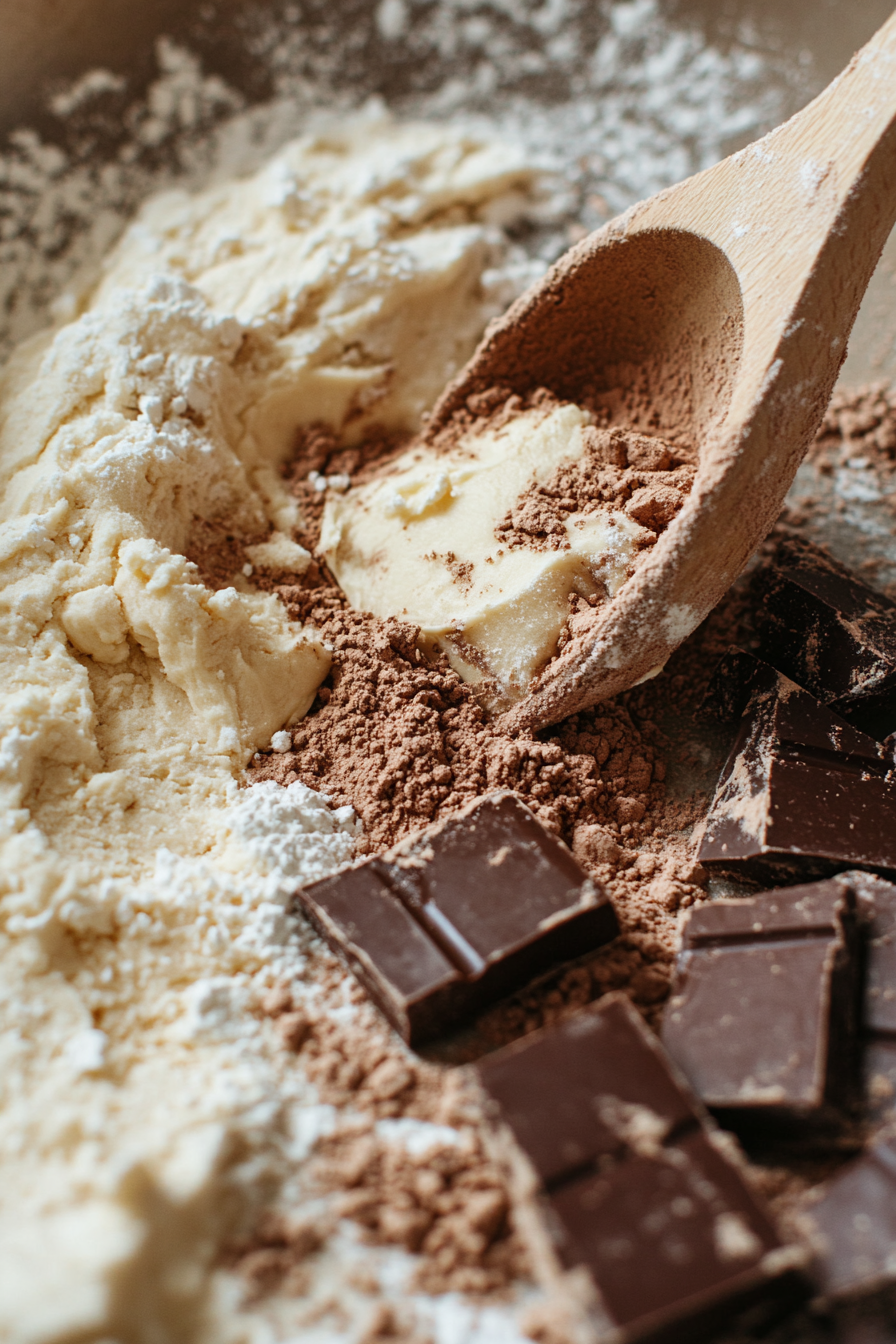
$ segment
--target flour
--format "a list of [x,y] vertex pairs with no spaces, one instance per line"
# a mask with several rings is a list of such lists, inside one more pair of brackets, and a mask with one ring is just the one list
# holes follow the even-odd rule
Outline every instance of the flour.
[[[722,50],[707,46],[696,29],[668,18],[656,0],[494,3],[471,8],[457,0],[429,5],[387,0],[353,12],[351,25],[319,8],[303,27],[301,6],[289,4],[244,13],[239,43],[240,73],[249,89],[264,81],[274,92],[267,102],[250,106],[240,90],[204,69],[197,55],[162,37],[157,46],[158,75],[143,92],[129,87],[119,71],[93,70],[52,98],[60,133],[49,139],[26,129],[15,132],[0,162],[0,194],[8,221],[0,243],[0,297],[6,317],[0,329],[0,352],[41,325],[52,302],[59,317],[71,316],[83,277],[93,273],[134,207],[148,192],[176,182],[246,173],[321,112],[351,112],[367,99],[386,100],[404,116],[451,120],[488,136],[512,134],[525,145],[529,162],[556,175],[538,210],[529,209],[526,241],[504,267],[495,301],[502,307],[568,244],[568,229],[590,228],[640,198],[712,163],[731,148],[767,130],[787,112],[795,78],[805,82],[808,71],[795,72],[748,33]],[[382,57],[358,64],[358,51],[379,41]]]
[[[398,125],[377,110],[298,139],[246,182],[222,182],[193,197],[180,188],[147,202],[91,283],[73,292],[66,319],[15,349],[0,387],[0,797],[1,1016],[5,1019],[0,1164],[5,1174],[0,1226],[0,1330],[13,1341],[38,1341],[90,1334],[169,1338],[206,1309],[213,1291],[213,1256],[234,1222],[246,1220],[301,1171],[290,1148],[291,1111],[318,1100],[258,1013],[259,1000],[278,981],[320,1013],[322,961],[289,911],[295,885],[324,877],[352,857],[361,834],[354,812],[299,784],[238,789],[241,764],[305,713],[331,661],[323,642],[251,581],[256,567],[307,569],[309,556],[289,536],[301,518],[278,473],[299,427],[325,419],[362,436],[369,416],[406,433],[470,351],[496,304],[484,272],[499,273],[506,242],[487,214],[490,204],[512,197],[501,217],[519,219],[535,181],[518,148],[433,126]],[[254,539],[250,560],[210,590],[186,554],[198,527],[233,529]],[[348,1020],[357,1010],[337,985],[326,993],[328,1020]],[[152,104],[186,126],[200,114],[173,95],[165,97]],[[46,1246],[53,1246],[52,1309],[47,1304]],[[79,1245],[80,1227],[95,1229],[88,1250]]]
[[350,861],[359,829],[354,810],[347,805],[331,811],[325,798],[297,781],[284,788],[272,783],[264,782],[245,791],[227,813],[230,827],[262,871],[274,874],[290,886],[310,884],[329,874],[337,865]]
[[[18,1028],[5,1036],[0,1157],[11,1166],[0,1217],[0,1327],[7,1339],[39,1340],[83,1330],[132,1332],[148,1328],[142,1315],[159,1330],[200,1306],[210,1288],[208,1254],[196,1232],[219,1237],[239,1149],[256,1155],[237,1182],[244,1202],[258,1198],[273,1170],[296,1166],[314,1143],[301,1120],[295,1149],[278,1117],[301,1098],[300,1118],[312,1099],[249,1010],[266,984],[303,975],[306,953],[287,907],[298,867],[306,879],[327,875],[349,856],[356,827],[346,809],[335,817],[322,798],[299,785],[277,793],[287,801],[272,807],[269,786],[247,789],[221,817],[231,844],[230,858],[263,850],[263,871],[230,873],[202,859],[187,860],[161,850],[152,876],[139,883],[106,878],[95,902],[68,900],[40,932],[78,931],[83,963],[69,986],[21,935],[4,955],[3,1012],[11,1011]],[[124,1265],[142,1286],[131,1306],[118,1301],[116,1283]],[[155,1224],[151,1201],[168,1202],[177,1221]],[[183,1267],[177,1291],[162,1290],[155,1276]],[[90,947],[90,933],[101,928],[107,935]],[[158,1297],[151,1311],[142,1299],[144,1292]]]

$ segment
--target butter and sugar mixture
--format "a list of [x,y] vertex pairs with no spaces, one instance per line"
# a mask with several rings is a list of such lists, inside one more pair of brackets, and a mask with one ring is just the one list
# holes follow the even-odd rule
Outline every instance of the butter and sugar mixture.
[[[626,461],[620,434],[593,429],[591,413],[575,405],[541,397],[537,403],[467,430],[451,446],[424,443],[412,447],[374,480],[327,499],[320,544],[329,566],[354,606],[380,616],[399,616],[419,626],[424,647],[439,648],[462,678],[473,683],[489,680],[492,703],[503,704],[522,697],[533,677],[554,653],[576,598],[593,605],[612,598],[631,574],[640,549],[654,542],[655,534],[632,514],[630,482],[598,501],[563,497],[564,473],[620,474],[599,457],[609,442],[620,462]],[[522,536],[506,522],[543,492],[564,504],[558,517]]]

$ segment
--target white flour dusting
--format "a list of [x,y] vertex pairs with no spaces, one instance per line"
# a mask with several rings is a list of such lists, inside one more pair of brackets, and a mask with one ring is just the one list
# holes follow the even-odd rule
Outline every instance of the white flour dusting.
[[[239,49],[247,82],[263,76],[274,97],[250,104],[238,87],[203,69],[200,57],[163,37],[157,44],[158,76],[141,97],[130,93],[123,72],[94,69],[52,99],[60,134],[51,140],[24,129],[15,133],[0,161],[0,202],[7,221],[0,240],[0,305],[3,311],[1,352],[45,320],[46,306],[101,260],[130,209],[150,191],[185,176],[194,180],[246,172],[323,109],[349,111],[370,98],[387,100],[402,115],[452,120],[503,138],[511,133],[525,144],[530,161],[559,175],[542,220],[533,215],[523,240],[529,254],[550,261],[568,244],[567,227],[591,228],[638,199],[708,165],[779,121],[793,92],[794,71],[776,72],[773,58],[748,31],[723,51],[707,45],[695,27],[667,19],[657,0],[516,2],[470,6],[463,0],[384,0],[353,13],[352,24],[319,11],[303,26],[301,6],[289,3],[244,14]],[[381,49],[366,61],[358,56],[376,42]]]

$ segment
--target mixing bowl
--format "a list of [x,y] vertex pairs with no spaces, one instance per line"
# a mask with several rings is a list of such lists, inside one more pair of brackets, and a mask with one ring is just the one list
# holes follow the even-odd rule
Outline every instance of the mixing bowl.
[[[0,53],[0,136],[15,136],[4,176],[7,220],[2,241],[2,292],[15,313],[14,336],[37,324],[41,306],[63,285],[75,260],[103,251],[116,227],[111,215],[97,232],[96,215],[108,210],[118,218],[163,176],[197,167],[198,146],[234,108],[280,104],[265,143],[287,138],[310,106],[350,106],[374,95],[401,113],[471,115],[520,128],[570,181],[569,216],[591,226],[636,199],[732,150],[788,115],[825,84],[890,13],[889,0],[796,0],[784,7],[769,0],[601,0],[547,0],[541,5],[522,0],[280,0],[270,3],[235,0],[31,0],[27,5],[1,0],[4,39]],[[896,360],[895,252],[891,244],[865,302],[843,377],[848,382],[889,375]],[[62,149],[66,159],[55,180],[80,172],[79,200],[45,202],[32,165],[34,144]],[[557,234],[540,246],[548,257],[569,239]],[[194,80],[198,62],[206,81],[197,103]],[[29,147],[21,136],[22,127],[34,131]],[[29,171],[16,171],[24,153]]]

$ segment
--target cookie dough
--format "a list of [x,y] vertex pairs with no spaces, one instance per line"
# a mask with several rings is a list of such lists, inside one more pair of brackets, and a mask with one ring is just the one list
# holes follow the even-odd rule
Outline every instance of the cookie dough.
[[[20,347],[4,370],[0,387],[0,1005],[2,1021],[0,1156],[5,1212],[0,1211],[0,1335],[15,1342],[196,1337],[198,1314],[212,1312],[213,1250],[236,1214],[281,1182],[312,1138],[314,1108],[249,1011],[266,983],[301,976],[302,955],[284,911],[296,882],[322,876],[349,858],[359,830],[349,808],[338,810],[300,784],[237,789],[250,754],[306,712],[331,658],[314,631],[293,624],[278,599],[255,588],[256,570],[303,572],[309,559],[293,535],[302,520],[278,473],[300,427],[323,421],[350,442],[373,424],[410,432],[508,294],[500,287],[503,240],[489,212],[509,218],[524,207],[532,178],[520,152],[431,125],[398,125],[374,115],[304,136],[250,178],[150,199],[111,251],[101,276],[73,289],[66,303],[74,318]],[[189,556],[196,525],[226,526],[248,539],[250,562],[215,590]]]

